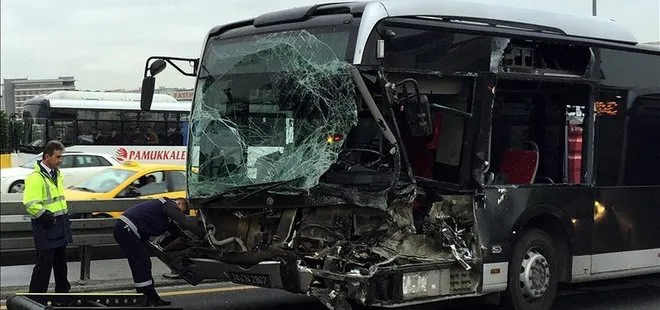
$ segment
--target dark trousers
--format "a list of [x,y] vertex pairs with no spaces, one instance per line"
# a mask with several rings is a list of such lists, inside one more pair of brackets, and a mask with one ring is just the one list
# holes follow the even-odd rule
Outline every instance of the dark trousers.
[[56,248],[37,250],[37,262],[33,270],[29,287],[29,293],[46,293],[48,289],[51,273],[51,268],[54,272],[55,284],[55,293],[68,293],[71,287],[67,277],[66,246]]
[[135,285],[138,290],[142,288],[153,287],[154,283],[151,272],[152,266],[150,256],[147,248],[144,243],[123,221],[119,220],[115,226],[113,235],[128,260],[129,266],[131,270]]

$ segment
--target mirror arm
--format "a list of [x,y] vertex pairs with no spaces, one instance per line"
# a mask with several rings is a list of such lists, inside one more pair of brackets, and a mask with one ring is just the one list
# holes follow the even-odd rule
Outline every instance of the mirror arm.
[[196,76],[198,67],[199,59],[186,59],[189,61],[193,63],[193,73],[188,73],[182,70],[179,66],[174,63],[169,59],[164,59],[166,62],[170,64],[182,74],[186,76],[193,77],[195,77]]
[[[158,56],[152,56],[147,59],[145,66],[144,77],[147,77],[149,70],[150,61],[154,60],[161,59],[165,61],[174,67],[178,71],[182,74],[186,76],[194,77],[196,76],[199,64],[199,58],[182,58],[178,57]],[[172,61],[187,61],[193,63],[193,72],[191,73],[186,72]]]

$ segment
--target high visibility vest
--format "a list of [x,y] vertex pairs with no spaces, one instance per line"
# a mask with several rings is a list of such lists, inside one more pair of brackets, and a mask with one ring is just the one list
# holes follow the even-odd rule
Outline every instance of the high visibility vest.
[[57,179],[57,187],[51,177],[43,173],[40,166],[40,160],[35,163],[34,171],[26,178],[24,191],[22,200],[28,215],[34,218],[38,218],[47,210],[51,211],[55,216],[68,214],[68,209],[64,194],[63,178],[61,172],[58,172]]

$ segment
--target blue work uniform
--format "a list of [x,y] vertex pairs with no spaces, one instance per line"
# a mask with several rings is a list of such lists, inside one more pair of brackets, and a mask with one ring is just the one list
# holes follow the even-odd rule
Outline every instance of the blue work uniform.
[[114,229],[114,237],[126,256],[133,276],[135,288],[138,293],[144,293],[148,298],[158,298],[154,288],[154,282],[151,271],[152,266],[146,243],[150,238],[160,236],[167,232],[178,233],[177,224],[200,237],[205,235],[203,227],[196,222],[190,219],[180,210],[175,202],[165,197],[136,204],[124,212]]

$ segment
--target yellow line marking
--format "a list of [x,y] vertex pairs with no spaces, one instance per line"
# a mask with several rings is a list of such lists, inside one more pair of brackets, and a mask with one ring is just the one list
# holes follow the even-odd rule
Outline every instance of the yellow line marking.
[[245,290],[252,289],[256,289],[259,287],[249,286],[234,286],[232,287],[213,288],[192,290],[176,291],[162,292],[158,294],[161,296],[174,296],[185,295],[204,294],[208,293],[227,292]]

